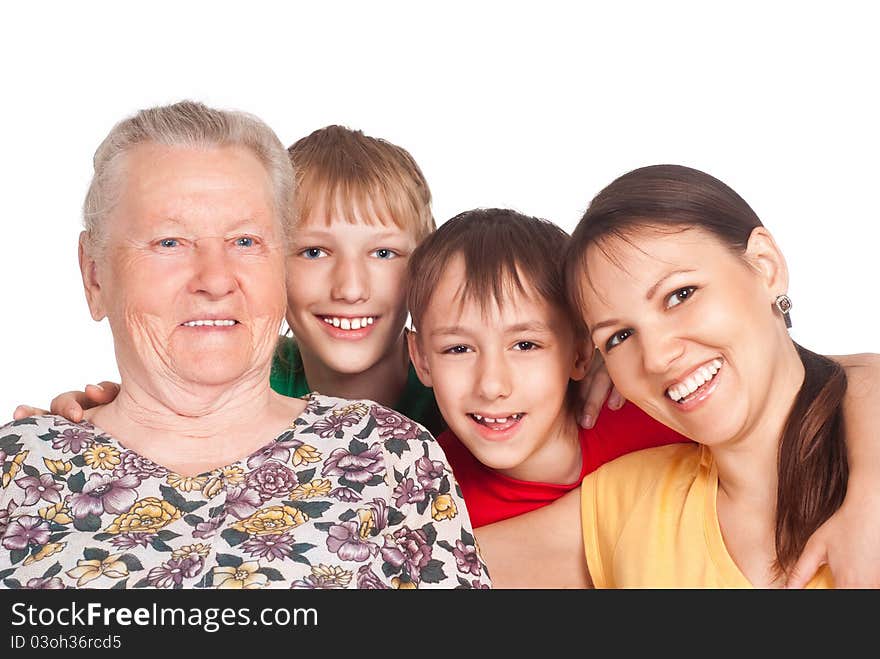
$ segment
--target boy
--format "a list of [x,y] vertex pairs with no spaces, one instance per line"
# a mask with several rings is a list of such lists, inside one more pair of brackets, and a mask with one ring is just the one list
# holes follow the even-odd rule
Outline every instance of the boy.
[[449,429],[437,437],[460,483],[475,528],[537,509],[577,487],[585,475],[607,461],[637,449],[686,440],[627,403],[617,414],[602,415],[594,429],[580,428],[576,422],[577,382],[584,377],[591,353],[590,344],[568,310],[559,260],[569,237],[556,225],[508,210],[492,209],[465,212],[445,223],[418,247],[409,260],[408,304],[416,331],[408,334],[410,353],[420,380],[432,389]]
[[278,393],[300,397],[312,391],[331,392],[338,397],[376,400],[421,423],[436,436],[443,425],[431,391],[421,384],[410,364],[403,332],[406,320],[405,279],[407,258],[419,242],[436,228],[430,207],[431,194],[421,170],[407,150],[385,141],[339,126],[327,126],[296,142],[288,149],[297,174],[297,192],[295,196],[295,223],[287,265],[288,323],[296,339],[282,337],[272,370],[271,385]]

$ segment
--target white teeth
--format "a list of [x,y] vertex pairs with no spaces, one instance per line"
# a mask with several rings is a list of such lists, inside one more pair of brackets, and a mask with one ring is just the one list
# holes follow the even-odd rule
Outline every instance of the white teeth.
[[475,413],[470,414],[479,422],[486,424],[503,424],[510,420],[516,421],[522,418],[522,413],[518,413],[505,417],[492,418],[490,417],[484,417]]
[[667,390],[667,395],[673,400],[677,402],[691,394],[707,382],[713,378],[716,373],[720,370],[722,363],[721,359],[716,359],[709,363],[700,367],[690,375],[682,382],[672,385]]
[[321,319],[329,325],[346,330],[356,330],[361,329],[373,324],[375,321],[375,317],[346,318],[325,316]]
[[228,326],[232,326],[236,324],[236,320],[197,320],[193,321],[189,321],[182,324],[188,327],[213,326],[221,327]]

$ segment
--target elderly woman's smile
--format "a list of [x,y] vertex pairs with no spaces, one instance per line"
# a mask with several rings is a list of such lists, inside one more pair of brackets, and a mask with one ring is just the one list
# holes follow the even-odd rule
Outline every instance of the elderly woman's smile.
[[285,310],[283,228],[275,212],[273,196],[264,165],[248,150],[238,147],[190,148],[149,143],[133,148],[122,165],[126,177],[117,201],[107,219],[106,243],[95,263],[90,302],[95,318],[107,314],[116,339],[120,372],[138,373],[159,387],[170,382],[184,386],[225,385],[248,374],[258,364],[266,364]]

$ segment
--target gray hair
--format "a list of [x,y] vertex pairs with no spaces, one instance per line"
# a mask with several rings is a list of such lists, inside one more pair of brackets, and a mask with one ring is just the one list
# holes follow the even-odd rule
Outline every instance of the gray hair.
[[120,165],[128,151],[140,144],[149,143],[171,146],[198,147],[216,147],[237,146],[249,149],[265,167],[272,183],[277,215],[283,225],[283,238],[287,237],[292,223],[294,183],[293,168],[287,151],[273,131],[261,119],[247,113],[214,109],[197,102],[185,100],[174,104],[142,110],[116,124],[96,150],[93,161],[94,173],[83,206],[84,224],[89,244],[99,249],[103,247],[106,237],[103,223],[118,201]]

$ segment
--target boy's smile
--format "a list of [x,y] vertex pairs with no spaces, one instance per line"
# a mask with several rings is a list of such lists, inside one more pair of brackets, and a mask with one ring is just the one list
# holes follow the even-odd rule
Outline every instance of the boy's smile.
[[[438,280],[417,331],[410,343],[416,369],[424,384],[433,387],[437,403],[451,430],[480,462],[511,477],[523,480],[567,482],[579,473],[577,426],[566,399],[570,379],[584,376],[571,325],[564,313],[540,298],[535,291],[519,292],[514,285],[505,286],[502,309],[492,300],[462,299],[465,266],[460,256],[452,259]],[[576,473],[571,473],[575,461]]]

